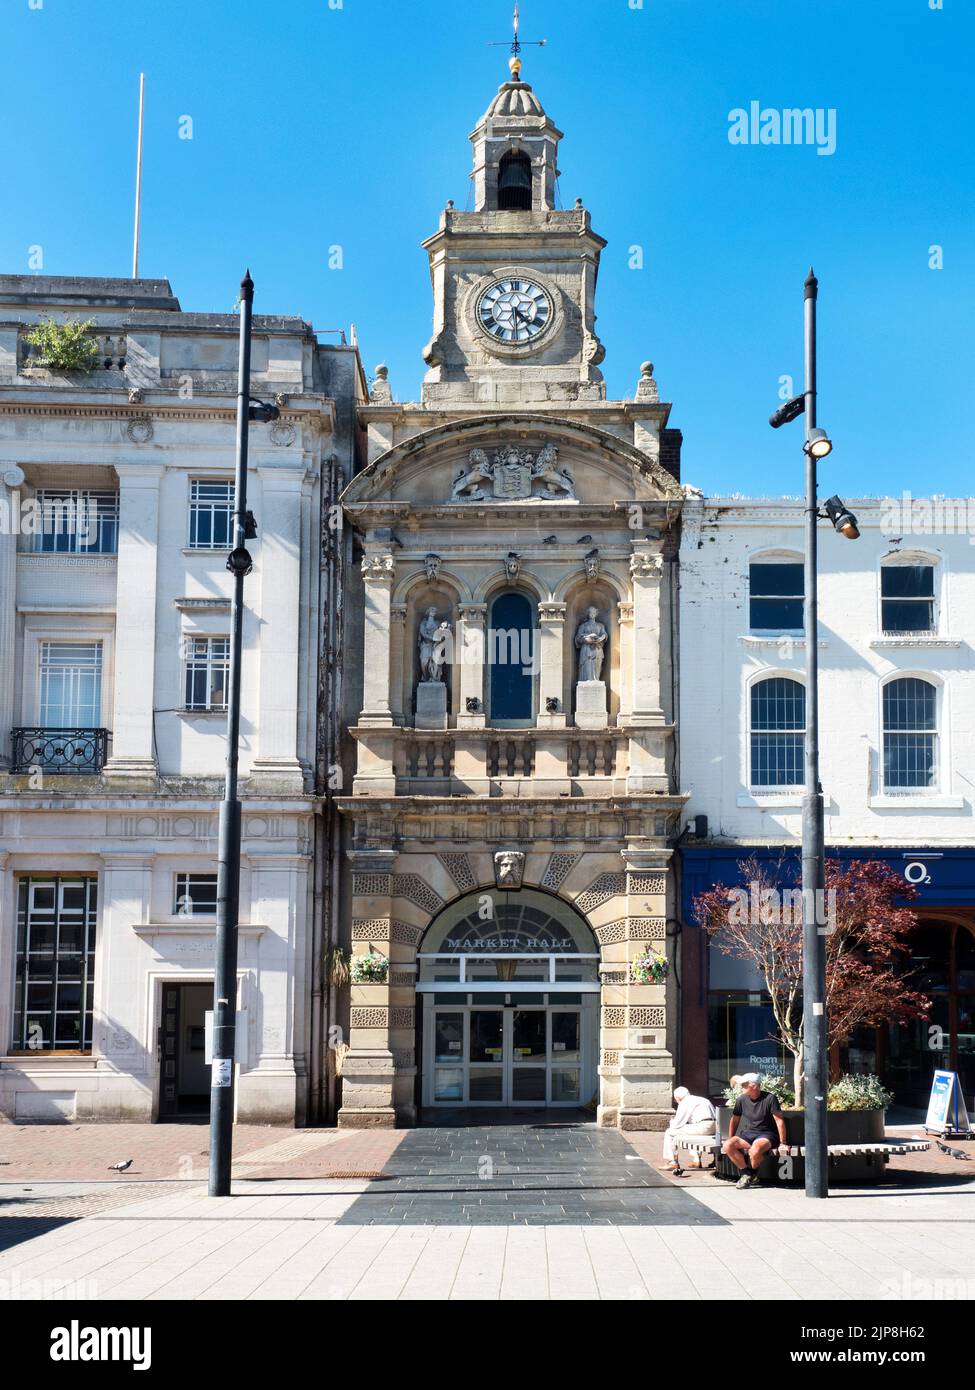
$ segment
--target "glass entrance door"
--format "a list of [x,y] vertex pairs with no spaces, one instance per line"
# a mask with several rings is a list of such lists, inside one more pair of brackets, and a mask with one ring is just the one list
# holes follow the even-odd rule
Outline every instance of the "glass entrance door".
[[583,1009],[579,1006],[545,1005],[523,1007],[516,1005],[450,1007],[428,1004],[424,1047],[433,1064],[425,1090],[424,1103],[435,1106],[580,1106],[583,1102]]

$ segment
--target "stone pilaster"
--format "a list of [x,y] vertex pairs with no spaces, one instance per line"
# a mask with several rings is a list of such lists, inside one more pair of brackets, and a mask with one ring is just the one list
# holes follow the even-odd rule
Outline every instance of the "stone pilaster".
[[634,604],[631,600],[618,603],[618,618],[620,629],[620,703],[618,721],[620,725],[627,723],[632,715],[634,695]]
[[675,1082],[672,1052],[668,1046],[668,1037],[673,1031],[673,977],[669,973],[664,983],[646,985],[633,982],[628,965],[648,948],[666,957],[672,967],[666,932],[670,886],[669,882],[671,850],[663,848],[648,848],[629,845],[620,852],[626,869],[626,939],[627,973],[625,1001],[626,1044],[620,1055],[620,1093],[618,1123],[620,1129],[665,1129],[672,1112],[672,1094]]
[[666,721],[662,706],[661,677],[661,643],[665,629],[662,611],[663,577],[663,557],[646,542],[636,542],[630,560],[630,570],[633,588],[634,627],[631,648],[633,657],[632,708],[629,718],[630,724],[659,725]]
[[[567,717],[563,704],[564,682],[564,652],[566,603],[542,602],[538,605],[540,654],[539,706],[536,725],[541,729],[561,729],[566,727]],[[548,711],[547,704],[550,699],[557,702],[556,710]]]
[[[485,628],[487,605],[479,603],[459,605],[459,631],[457,635],[457,656],[460,666],[460,695],[456,721],[458,729],[483,729],[487,723],[483,702],[485,659]],[[468,701],[477,702],[474,709],[468,709]]]
[[395,562],[392,553],[384,548],[375,548],[368,542],[361,566],[364,584],[363,702],[359,725],[392,726],[393,722],[390,701],[390,625],[391,591],[395,576]]
[[160,483],[164,469],[159,465],[115,463],[120,482],[120,513],[117,572],[114,718],[111,756],[104,768],[106,778],[136,787],[154,784],[156,772],[153,731],[157,623],[156,619],[158,523]]
[[[342,1063],[342,1104],[336,1120],[340,1128],[395,1128],[397,1115],[394,1103],[395,1065],[391,1042],[390,982],[383,984],[352,984],[349,1046]],[[352,959],[374,950],[391,955],[392,869],[397,856],[394,850],[353,851],[348,852],[352,871]]]
[[11,753],[11,728],[14,722],[15,699],[16,586],[17,574],[17,529],[13,523],[13,513],[19,509],[21,487],[26,479],[23,470],[16,465],[0,464],[0,516],[6,516],[9,523],[0,529],[0,769],[9,768]]
[[298,709],[299,632],[301,615],[301,509],[304,468],[258,467],[262,488],[259,524],[260,538],[260,634],[257,756],[252,766],[250,781],[253,790],[300,792],[303,788],[303,775],[297,755]]

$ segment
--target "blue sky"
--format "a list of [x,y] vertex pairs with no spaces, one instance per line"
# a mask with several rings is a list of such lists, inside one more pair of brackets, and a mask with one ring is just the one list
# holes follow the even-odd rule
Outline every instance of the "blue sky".
[[[971,493],[971,450],[961,427],[972,367],[973,231],[970,64],[975,44],[975,3],[965,0],[836,0],[628,0],[522,0],[522,35],[549,39],[546,50],[526,49],[524,73],[561,129],[561,193],[567,207],[580,195],[606,239],[597,302],[609,395],[630,396],[647,357],[685,435],[684,477],[711,492],[796,493],[801,487],[800,425],[773,434],[765,422],[785,373],[802,378],[802,280],[811,262],[820,278],[820,419],[837,441],[822,482],[844,493]],[[300,313],[320,330],[356,323],[367,369],[385,360],[398,399],[417,398],[432,314],[426,258],[420,247],[448,198],[467,206],[470,132],[505,74],[506,51],[486,44],[510,35],[511,0],[139,0],[0,0],[0,49],[6,56],[0,231],[0,271],[24,274],[31,246],[42,246],[45,274],[129,274],[138,72],[148,73],[141,274],[168,277],[187,310],[230,310],[245,263],[256,278],[258,312]],[[836,110],[836,153],[823,157],[811,146],[729,144],[729,112],[755,100],[764,108],[807,107]],[[343,247],[343,269],[327,267],[332,245]],[[193,140],[179,139],[180,117],[192,116]],[[931,245],[942,246],[944,269],[929,268]],[[633,245],[643,247],[644,270],[628,267]]]

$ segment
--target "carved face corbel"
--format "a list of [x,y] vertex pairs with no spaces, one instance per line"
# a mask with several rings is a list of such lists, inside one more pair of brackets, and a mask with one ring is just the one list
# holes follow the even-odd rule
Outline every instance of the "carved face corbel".
[[499,890],[516,891],[521,890],[526,856],[524,852],[508,851],[497,851],[494,856],[494,864],[496,885]]

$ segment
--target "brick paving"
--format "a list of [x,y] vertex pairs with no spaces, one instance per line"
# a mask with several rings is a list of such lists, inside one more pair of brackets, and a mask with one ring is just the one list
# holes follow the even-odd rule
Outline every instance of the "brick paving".
[[[121,1185],[152,1179],[179,1180],[206,1180],[209,1144],[208,1126],[201,1124],[145,1125],[0,1125],[0,1183],[25,1178],[40,1180],[67,1179],[97,1181],[109,1179]],[[234,1172],[252,1178],[324,1176],[334,1172],[379,1173],[407,1131],[291,1130],[278,1127],[241,1125],[234,1128]],[[116,1178],[108,1172],[109,1165],[133,1157],[132,1168]]]

